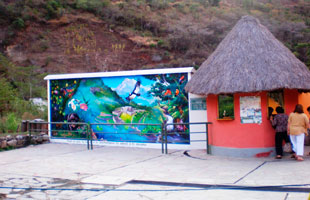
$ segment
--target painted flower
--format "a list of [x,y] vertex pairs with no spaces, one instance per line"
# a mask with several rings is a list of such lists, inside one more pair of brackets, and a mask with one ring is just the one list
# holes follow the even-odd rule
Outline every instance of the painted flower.
[[72,110],[76,111],[74,110],[76,110],[76,105],[74,104],[71,105]]
[[79,103],[78,102],[76,99],[71,99],[68,104],[68,106],[72,108],[72,110],[74,110],[75,112],[77,105],[75,105]]
[[87,111],[88,108],[87,104],[83,103],[84,104],[80,104],[80,109],[85,110],[83,111]]

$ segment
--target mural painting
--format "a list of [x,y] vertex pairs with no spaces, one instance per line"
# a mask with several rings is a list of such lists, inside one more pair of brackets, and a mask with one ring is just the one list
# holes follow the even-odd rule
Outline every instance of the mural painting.
[[[187,73],[175,73],[170,74],[146,75],[94,78],[54,80],[50,81],[51,101],[51,122],[83,122],[90,123],[94,139],[106,141],[125,142],[135,142],[152,143],[161,142],[161,126],[147,125],[145,124],[180,123],[184,123],[188,122],[188,95],[185,91],[184,88],[188,80]],[[53,125],[52,130],[63,130],[61,131],[52,131],[52,137],[67,138],[86,138],[86,126],[82,125],[67,125],[59,124]],[[189,131],[186,125],[167,125],[168,137],[168,142],[179,144],[189,144]]]

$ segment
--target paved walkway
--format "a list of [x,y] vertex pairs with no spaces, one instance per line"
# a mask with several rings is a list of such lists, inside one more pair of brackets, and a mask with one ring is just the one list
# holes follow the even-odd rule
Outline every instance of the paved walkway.
[[[308,200],[310,192],[310,156],[306,156],[304,162],[298,162],[286,156],[281,160],[276,160],[272,158],[231,158],[206,155],[206,151],[198,150],[183,151],[177,150],[170,150],[168,155],[161,154],[161,150],[151,149],[95,146],[93,151],[87,150],[85,145],[57,144],[53,143],[27,147],[22,149],[0,152],[0,199],[113,199],[127,200],[146,199],[176,199],[180,200],[197,199],[228,199],[249,200],[253,199],[292,200]],[[306,146],[306,154],[310,149]]]

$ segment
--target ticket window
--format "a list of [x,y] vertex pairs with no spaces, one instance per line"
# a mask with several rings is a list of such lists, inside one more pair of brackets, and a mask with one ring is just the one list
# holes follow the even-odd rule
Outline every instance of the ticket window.
[[277,114],[276,109],[279,106],[283,108],[284,110],[284,94],[283,90],[278,90],[276,91],[268,92],[267,96],[268,114],[268,119],[270,119],[270,117],[275,115]]

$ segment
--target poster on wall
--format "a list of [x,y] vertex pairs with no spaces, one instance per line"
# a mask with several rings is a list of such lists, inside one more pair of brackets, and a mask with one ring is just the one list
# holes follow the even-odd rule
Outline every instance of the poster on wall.
[[241,123],[258,123],[258,124],[262,123],[261,103],[261,98],[257,96],[247,96],[243,97],[240,97],[240,113]]
[[[124,142],[157,143],[161,142],[162,123],[185,123],[189,121],[188,106],[188,95],[184,89],[188,79],[187,73],[174,73],[170,74],[125,76],[94,78],[88,78],[53,80],[50,81],[51,101],[51,122],[82,122],[91,124],[91,131],[94,139],[103,141]],[[184,125],[167,125],[168,138],[168,142],[179,144],[189,144],[189,129]],[[52,137],[67,138],[86,138],[85,130],[86,126],[70,125],[60,126],[58,128],[66,131],[56,131],[52,132]],[[156,125],[147,125],[150,124],[160,124],[160,126]],[[52,128],[57,128],[54,124]]]

